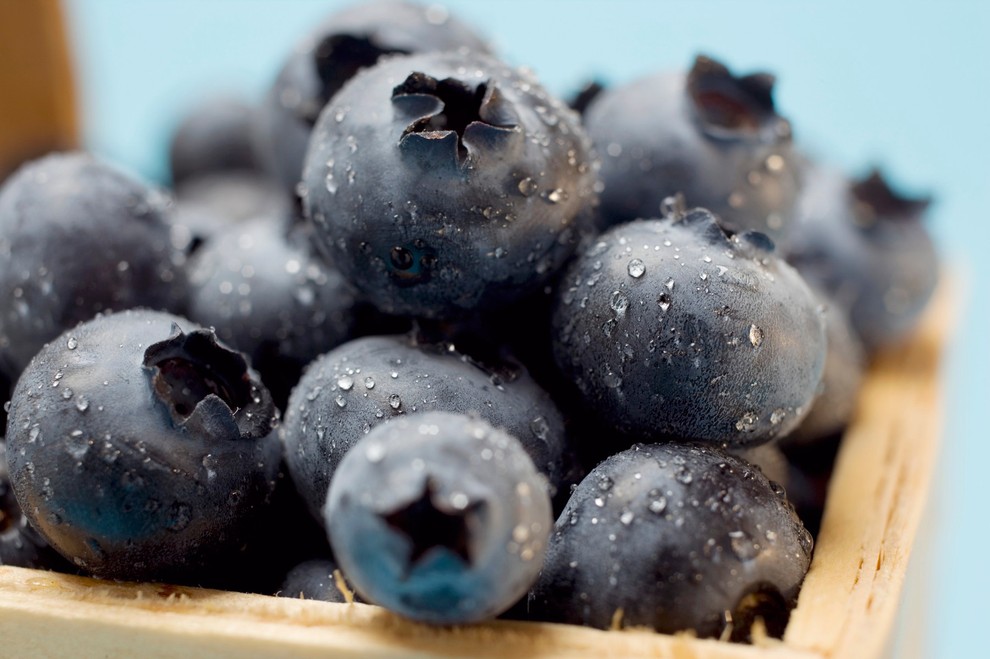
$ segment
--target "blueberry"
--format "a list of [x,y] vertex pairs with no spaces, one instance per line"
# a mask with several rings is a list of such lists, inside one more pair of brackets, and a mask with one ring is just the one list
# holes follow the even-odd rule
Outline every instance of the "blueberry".
[[563,420],[547,393],[532,380],[522,366],[505,363],[494,370],[474,362],[447,346],[414,345],[407,337],[364,337],[343,344],[311,363],[292,393],[280,433],[290,474],[304,500],[317,518],[324,504],[328,485],[344,456],[362,436],[381,423],[409,413],[431,411],[475,413],[489,423],[517,437],[552,486],[558,485],[562,476],[561,458],[565,446]]
[[343,579],[335,561],[328,559],[311,559],[298,564],[289,571],[277,595],[283,597],[305,599],[339,603],[348,603],[348,598],[341,586],[350,592],[350,588]]
[[259,110],[254,131],[256,150],[267,170],[290,192],[294,191],[302,176],[303,162],[311,130],[322,108],[346,82],[360,70],[373,64],[384,54],[429,52],[465,48],[479,52],[488,52],[488,46],[471,28],[450,15],[444,8],[393,0],[377,0],[353,5],[331,15],[296,45],[281,69]]
[[0,565],[9,565],[34,568],[65,568],[60,556],[49,547],[47,542],[37,533],[24,516],[11,488],[6,459],[6,446],[2,436],[0,438]]
[[99,312],[142,306],[167,309],[180,307],[185,291],[182,271],[174,264],[177,255],[170,245],[168,224],[162,219],[164,198],[148,187],[103,162],[83,153],[54,154],[26,165],[6,181],[0,192],[0,369],[15,378],[44,343]]
[[566,376],[575,382],[585,403],[612,432],[609,441],[618,442],[614,432],[648,441],[664,435],[740,446],[755,445],[793,430],[808,409],[822,375],[826,349],[824,323],[818,302],[797,272],[772,254],[773,245],[763,234],[749,232],[728,237],[710,212],[699,208],[687,212],[673,208],[665,219],[635,221],[610,229],[571,265],[559,290],[553,318],[556,361]]
[[819,294],[821,299],[825,300],[825,313],[827,352],[819,391],[807,415],[797,427],[781,441],[788,443],[806,443],[819,441],[841,432],[851,419],[857,403],[860,387],[866,366],[866,355],[861,341],[854,331],[846,312],[834,303],[829,302],[826,296]]
[[754,616],[762,616],[771,635],[780,636],[810,562],[813,541],[784,497],[783,490],[749,464],[714,447],[688,444],[638,445],[612,457],[594,469],[578,487],[554,526],[542,574],[529,599],[530,615],[536,619],[586,625],[605,629],[617,624],[629,627],[645,626],[667,634],[689,629],[701,637],[726,635],[743,641]]
[[721,62],[699,55],[689,73],[659,73],[604,91],[591,102],[585,114],[586,128],[602,157],[601,176],[604,186],[600,209],[607,225],[658,215],[663,199],[680,191],[690,205],[712,209],[732,231],[759,230],[781,244],[785,239],[800,187],[792,149],[790,123],[776,112],[772,94],[774,77],[760,73],[736,77]]
[[915,325],[934,289],[938,276],[938,264],[933,242],[922,221],[931,199],[906,197],[893,190],[880,171],[875,170],[863,179],[850,179],[840,172],[811,164],[805,175],[806,181],[787,258],[809,282],[821,289],[841,308],[849,314],[853,328],[869,352],[903,338]]
[[385,312],[446,319],[466,315],[479,308],[496,309],[542,287],[573,252],[581,235],[591,228],[595,203],[596,161],[575,113],[544,91],[531,76],[483,55],[464,53],[433,53],[385,58],[357,75],[337,94],[318,119],[307,156],[302,193],[304,212],[315,223],[318,243],[370,301]]
[[193,251],[211,237],[234,230],[243,222],[259,218],[277,218],[278,223],[287,227],[296,223],[289,198],[270,180],[256,173],[235,171],[205,174],[185,182],[176,193],[175,204],[167,218],[172,228],[172,241],[175,246],[187,253]]
[[287,237],[280,223],[269,218],[259,218],[241,224],[209,240],[193,255],[188,264],[190,288],[189,318],[203,325],[213,327],[222,341],[247,354],[280,407],[284,407],[290,390],[297,382],[305,365],[349,337],[356,294],[339,273],[312,255],[310,242],[302,226]]
[[325,512],[328,533],[336,557],[354,587],[366,599],[408,617],[429,623],[452,624],[485,620],[505,611],[529,590],[537,575],[552,523],[550,503],[544,481],[516,438],[479,419],[441,411],[410,415],[375,428],[345,456],[330,485]]
[[280,459],[280,446],[274,431],[275,409],[255,373],[249,370],[243,356],[218,343],[214,334],[173,315],[151,311],[126,311],[98,317],[65,333],[44,347],[20,377],[13,394],[9,418],[8,457],[12,485],[26,517],[54,548],[82,568],[100,577],[135,579],[187,579],[228,549],[236,549],[271,495]]
[[251,135],[254,108],[239,98],[227,96],[216,96],[203,99],[189,110],[175,130],[169,150],[169,160],[173,186],[178,187],[188,180],[212,173],[234,171],[257,171]]

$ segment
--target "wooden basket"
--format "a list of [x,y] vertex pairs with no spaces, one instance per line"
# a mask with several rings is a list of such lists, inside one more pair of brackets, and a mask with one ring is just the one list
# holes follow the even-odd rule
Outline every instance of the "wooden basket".
[[603,631],[564,625],[498,621],[483,625],[438,628],[407,622],[373,605],[316,602],[155,584],[121,584],[22,568],[0,567],[0,656],[201,657],[552,657],[668,657],[682,659],[766,657],[878,657],[889,649],[912,546],[925,510],[938,452],[941,420],[939,361],[951,327],[952,294],[943,284],[915,335],[907,342],[878,356],[865,381],[857,413],[840,447],[812,564],[783,640],[767,639],[753,646],[635,630]]
[[[609,632],[570,626],[502,621],[467,627],[439,628],[409,623],[375,606],[334,604],[153,584],[121,584],[42,571],[0,566],[0,657],[331,657],[660,657],[708,659],[757,657],[876,657],[889,649],[911,550],[926,506],[938,450],[940,432],[939,359],[951,328],[952,295],[944,284],[912,340],[879,356],[866,379],[857,414],[841,445],[811,568],[783,640],[767,639],[751,646],[631,630]],[[0,128],[0,172],[33,149],[74,146],[77,128],[65,35],[56,0],[0,0],[0,63],[30,63],[31,70],[0,66],[0,90],[22,90],[2,99]]]

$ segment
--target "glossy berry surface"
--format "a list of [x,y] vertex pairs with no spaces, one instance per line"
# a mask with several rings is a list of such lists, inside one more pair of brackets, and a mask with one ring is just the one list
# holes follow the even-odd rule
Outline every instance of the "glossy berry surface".
[[874,171],[863,179],[850,179],[840,172],[812,164],[805,173],[805,185],[796,222],[792,244],[786,252],[787,258],[809,282],[820,288],[849,315],[852,326],[868,351],[893,343],[902,338],[914,327],[937,282],[939,269],[933,241],[922,221],[931,200],[924,197],[908,197],[894,190],[880,171]]
[[826,349],[824,322],[817,300],[794,269],[772,254],[772,245],[763,234],[746,233],[728,237],[709,211],[676,209],[663,219],[630,222],[605,232],[569,268],[561,286],[553,317],[555,358],[564,375],[574,382],[582,398],[601,424],[633,439],[652,440],[665,436],[742,446],[759,444],[794,428],[808,409],[822,375]]
[[479,364],[443,345],[415,346],[406,336],[364,337],[341,345],[310,364],[291,396],[279,433],[284,445],[286,462],[295,485],[315,516],[322,510],[330,480],[348,451],[375,426],[415,412],[440,411],[476,414],[495,427],[504,429],[519,440],[539,470],[548,476],[551,485],[557,485],[563,475],[561,461],[565,445],[563,420],[547,393],[538,386],[520,365],[505,364],[496,371]]
[[850,421],[855,410],[867,364],[866,353],[860,339],[853,329],[845,310],[820,293],[825,309],[827,352],[819,390],[806,417],[783,441],[789,444],[814,442],[825,439],[841,432]]
[[771,634],[779,636],[811,560],[812,541],[779,487],[767,480],[757,468],[716,448],[699,444],[636,445],[599,465],[579,485],[555,525],[541,576],[529,599],[529,614],[536,619],[586,625],[606,629],[616,624],[629,627],[643,626],[668,633],[692,629],[700,636],[730,635],[745,639],[753,616],[762,616]]
[[601,175],[604,187],[601,212],[607,226],[639,218],[657,217],[665,197],[682,192],[689,206],[702,206],[715,212],[732,231],[758,230],[781,244],[786,238],[800,185],[792,149],[790,123],[776,112],[772,95],[774,78],[768,74],[734,75],[721,63],[700,55],[688,73],[660,73],[606,90],[592,100],[585,113],[585,125],[602,159]]
[[290,390],[297,382],[305,365],[348,338],[352,322],[352,309],[356,302],[354,290],[338,272],[313,255],[310,243],[302,228],[288,237],[282,224],[275,218],[259,218],[241,224],[207,241],[191,258],[188,266],[190,287],[189,317],[204,326],[213,327],[222,341],[247,355],[280,406],[284,406]]
[[218,343],[214,334],[178,317],[153,311],[127,311],[95,318],[68,331],[49,344],[34,358],[15,388],[10,407],[8,459],[12,485],[26,517],[53,547],[85,571],[104,577],[138,579],[170,577],[188,579],[223,552],[240,545],[254,515],[266,505],[273,489],[281,451],[274,429],[275,411],[267,392],[241,356]]
[[101,312],[141,306],[171,310],[181,305],[185,292],[182,270],[174,263],[177,256],[170,243],[169,227],[163,218],[164,196],[109,165],[84,153],[53,154],[25,165],[5,182],[0,192],[0,368],[15,378],[40,348],[65,330]]
[[336,563],[329,559],[311,559],[294,566],[287,574],[277,596],[340,603],[347,603],[347,599],[334,573],[339,569]]
[[354,77],[334,98],[321,115],[314,132],[304,171],[303,209],[316,228],[315,238],[331,259],[373,304],[385,312],[439,318],[470,314],[476,309],[501,307],[541,287],[573,252],[580,237],[590,228],[596,198],[596,161],[575,113],[549,94],[528,74],[481,55],[459,52],[389,57]]
[[488,45],[472,28],[453,17],[443,8],[435,5],[427,6],[400,0],[377,0],[357,4],[330,15],[298,44],[284,64],[258,112],[254,131],[255,147],[267,171],[292,194],[301,179],[304,159],[311,131],[321,110],[343,85],[360,70],[376,63],[382,55],[465,49],[477,52],[488,52]]
[[411,415],[377,427],[346,455],[331,484],[324,513],[334,554],[354,588],[369,600],[413,619],[438,624],[466,623],[492,618],[508,608],[527,592],[537,575],[552,522],[550,502],[545,483],[516,439],[479,419],[440,411]]
[[6,460],[6,445],[2,436],[0,438],[0,565],[8,565],[33,568],[64,568],[61,558],[29,523],[23,514],[11,487]]

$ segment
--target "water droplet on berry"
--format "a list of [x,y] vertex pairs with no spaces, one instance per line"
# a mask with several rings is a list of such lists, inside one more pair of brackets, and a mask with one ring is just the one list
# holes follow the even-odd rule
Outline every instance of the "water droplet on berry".
[[634,278],[641,278],[645,272],[645,265],[643,261],[637,258],[629,261],[627,267],[627,271],[630,276]]
[[753,323],[749,329],[749,333],[748,335],[750,343],[755,347],[759,347],[762,343],[764,339],[764,334],[763,330]]
[[735,424],[736,429],[741,432],[750,432],[754,431],[759,418],[754,412],[746,412]]

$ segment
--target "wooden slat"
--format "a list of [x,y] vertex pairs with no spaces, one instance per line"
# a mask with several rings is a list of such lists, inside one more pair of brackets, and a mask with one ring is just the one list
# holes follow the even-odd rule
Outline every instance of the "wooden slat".
[[947,284],[941,288],[912,340],[879,356],[863,386],[854,420],[845,437],[836,462],[813,563],[784,638],[789,645],[832,657],[874,657],[883,654],[893,626],[913,544],[924,512],[937,459],[941,426],[941,409],[939,369],[941,354],[952,324],[954,298]]
[[58,0],[0,0],[0,179],[22,160],[38,156],[49,150],[74,148],[78,142],[78,122],[75,101],[75,89],[71,72],[69,47],[63,15]]

